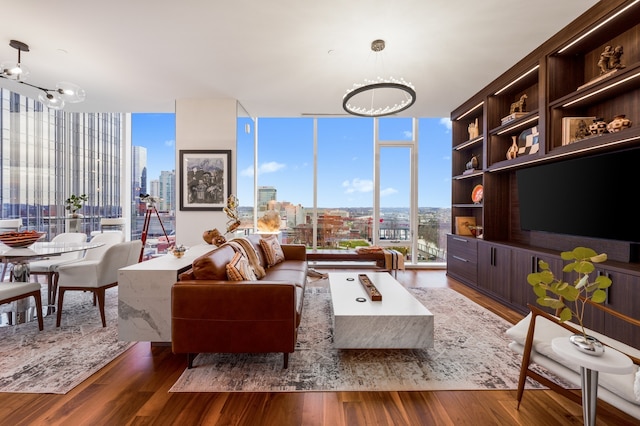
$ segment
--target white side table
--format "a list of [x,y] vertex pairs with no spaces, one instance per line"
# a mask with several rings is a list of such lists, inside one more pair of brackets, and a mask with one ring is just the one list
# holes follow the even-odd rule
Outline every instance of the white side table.
[[552,340],[552,349],[560,356],[568,361],[576,364],[580,366],[584,425],[590,426],[595,425],[597,402],[598,378],[598,372],[602,372],[614,374],[625,374],[633,372],[633,364],[631,359],[624,354],[607,346],[602,356],[595,356],[584,353],[580,351],[570,342],[568,337],[559,337]]

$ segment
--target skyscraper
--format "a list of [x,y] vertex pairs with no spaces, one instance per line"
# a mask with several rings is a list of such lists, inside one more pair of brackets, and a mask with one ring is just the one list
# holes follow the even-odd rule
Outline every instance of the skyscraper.
[[158,192],[158,196],[160,200],[158,208],[162,211],[175,211],[175,204],[176,200],[175,195],[175,182],[176,178],[175,173],[175,169],[171,171],[161,171],[159,179]]
[[259,211],[264,211],[268,209],[269,201],[277,201],[277,188],[270,186],[259,186],[258,189],[258,207],[257,205]]
[[146,169],[147,163],[147,148],[140,146],[132,146],[132,195],[138,201],[140,193],[147,193]]

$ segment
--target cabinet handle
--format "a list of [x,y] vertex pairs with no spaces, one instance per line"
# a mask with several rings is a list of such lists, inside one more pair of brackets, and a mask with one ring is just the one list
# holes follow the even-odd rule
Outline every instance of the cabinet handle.
[[453,237],[453,240],[461,242],[468,243],[468,240],[461,238],[457,237]]
[[454,255],[452,257],[455,259],[466,263],[467,261],[468,263],[468,260]]
[[538,271],[537,267],[537,263],[536,258],[535,256],[531,256],[531,272],[534,273]]
[[496,251],[495,247],[491,247],[491,261],[490,261],[492,266],[496,266]]

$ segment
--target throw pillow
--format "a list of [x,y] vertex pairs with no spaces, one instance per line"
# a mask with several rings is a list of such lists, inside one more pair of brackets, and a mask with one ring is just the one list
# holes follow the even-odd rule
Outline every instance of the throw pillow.
[[260,245],[264,253],[269,267],[273,266],[284,261],[285,259],[284,253],[281,247],[276,235],[272,235],[267,237],[263,237],[260,241]]
[[233,257],[233,258],[226,266],[227,276],[228,280],[233,281],[252,280],[256,280],[255,274],[250,266],[248,261],[241,253],[237,252]]
[[[238,237],[226,243],[233,246],[235,250],[243,254],[247,259],[255,274],[257,279],[259,280],[265,277],[266,273],[260,261],[259,255],[256,251],[256,248],[250,240],[244,237]],[[259,247],[258,250],[262,251]]]

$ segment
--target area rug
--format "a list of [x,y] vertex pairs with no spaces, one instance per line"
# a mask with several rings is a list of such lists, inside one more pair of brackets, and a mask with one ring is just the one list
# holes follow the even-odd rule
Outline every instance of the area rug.
[[[185,370],[169,392],[281,392],[304,391],[381,391],[517,389],[521,357],[508,348],[509,338],[504,334],[511,324],[453,290],[446,288],[414,288],[409,291],[435,315],[435,342],[433,348],[414,350],[341,350],[333,348],[330,295],[328,288],[308,287],[306,291],[302,318],[295,352],[290,355],[288,369],[282,369],[282,354],[199,354],[194,361],[194,368]],[[527,388],[542,388],[535,381],[527,382]]]
[[[44,317],[44,331],[38,331],[37,321],[15,325],[0,327],[0,392],[39,393],[65,394],[91,375],[129,348],[134,343],[118,341],[117,324],[117,315],[118,291],[116,287],[107,290],[105,308],[107,327],[102,327],[98,308],[93,305],[92,292],[66,292],[64,302],[61,328],[55,328],[55,314]],[[43,300],[46,301],[46,289],[43,294]]]

